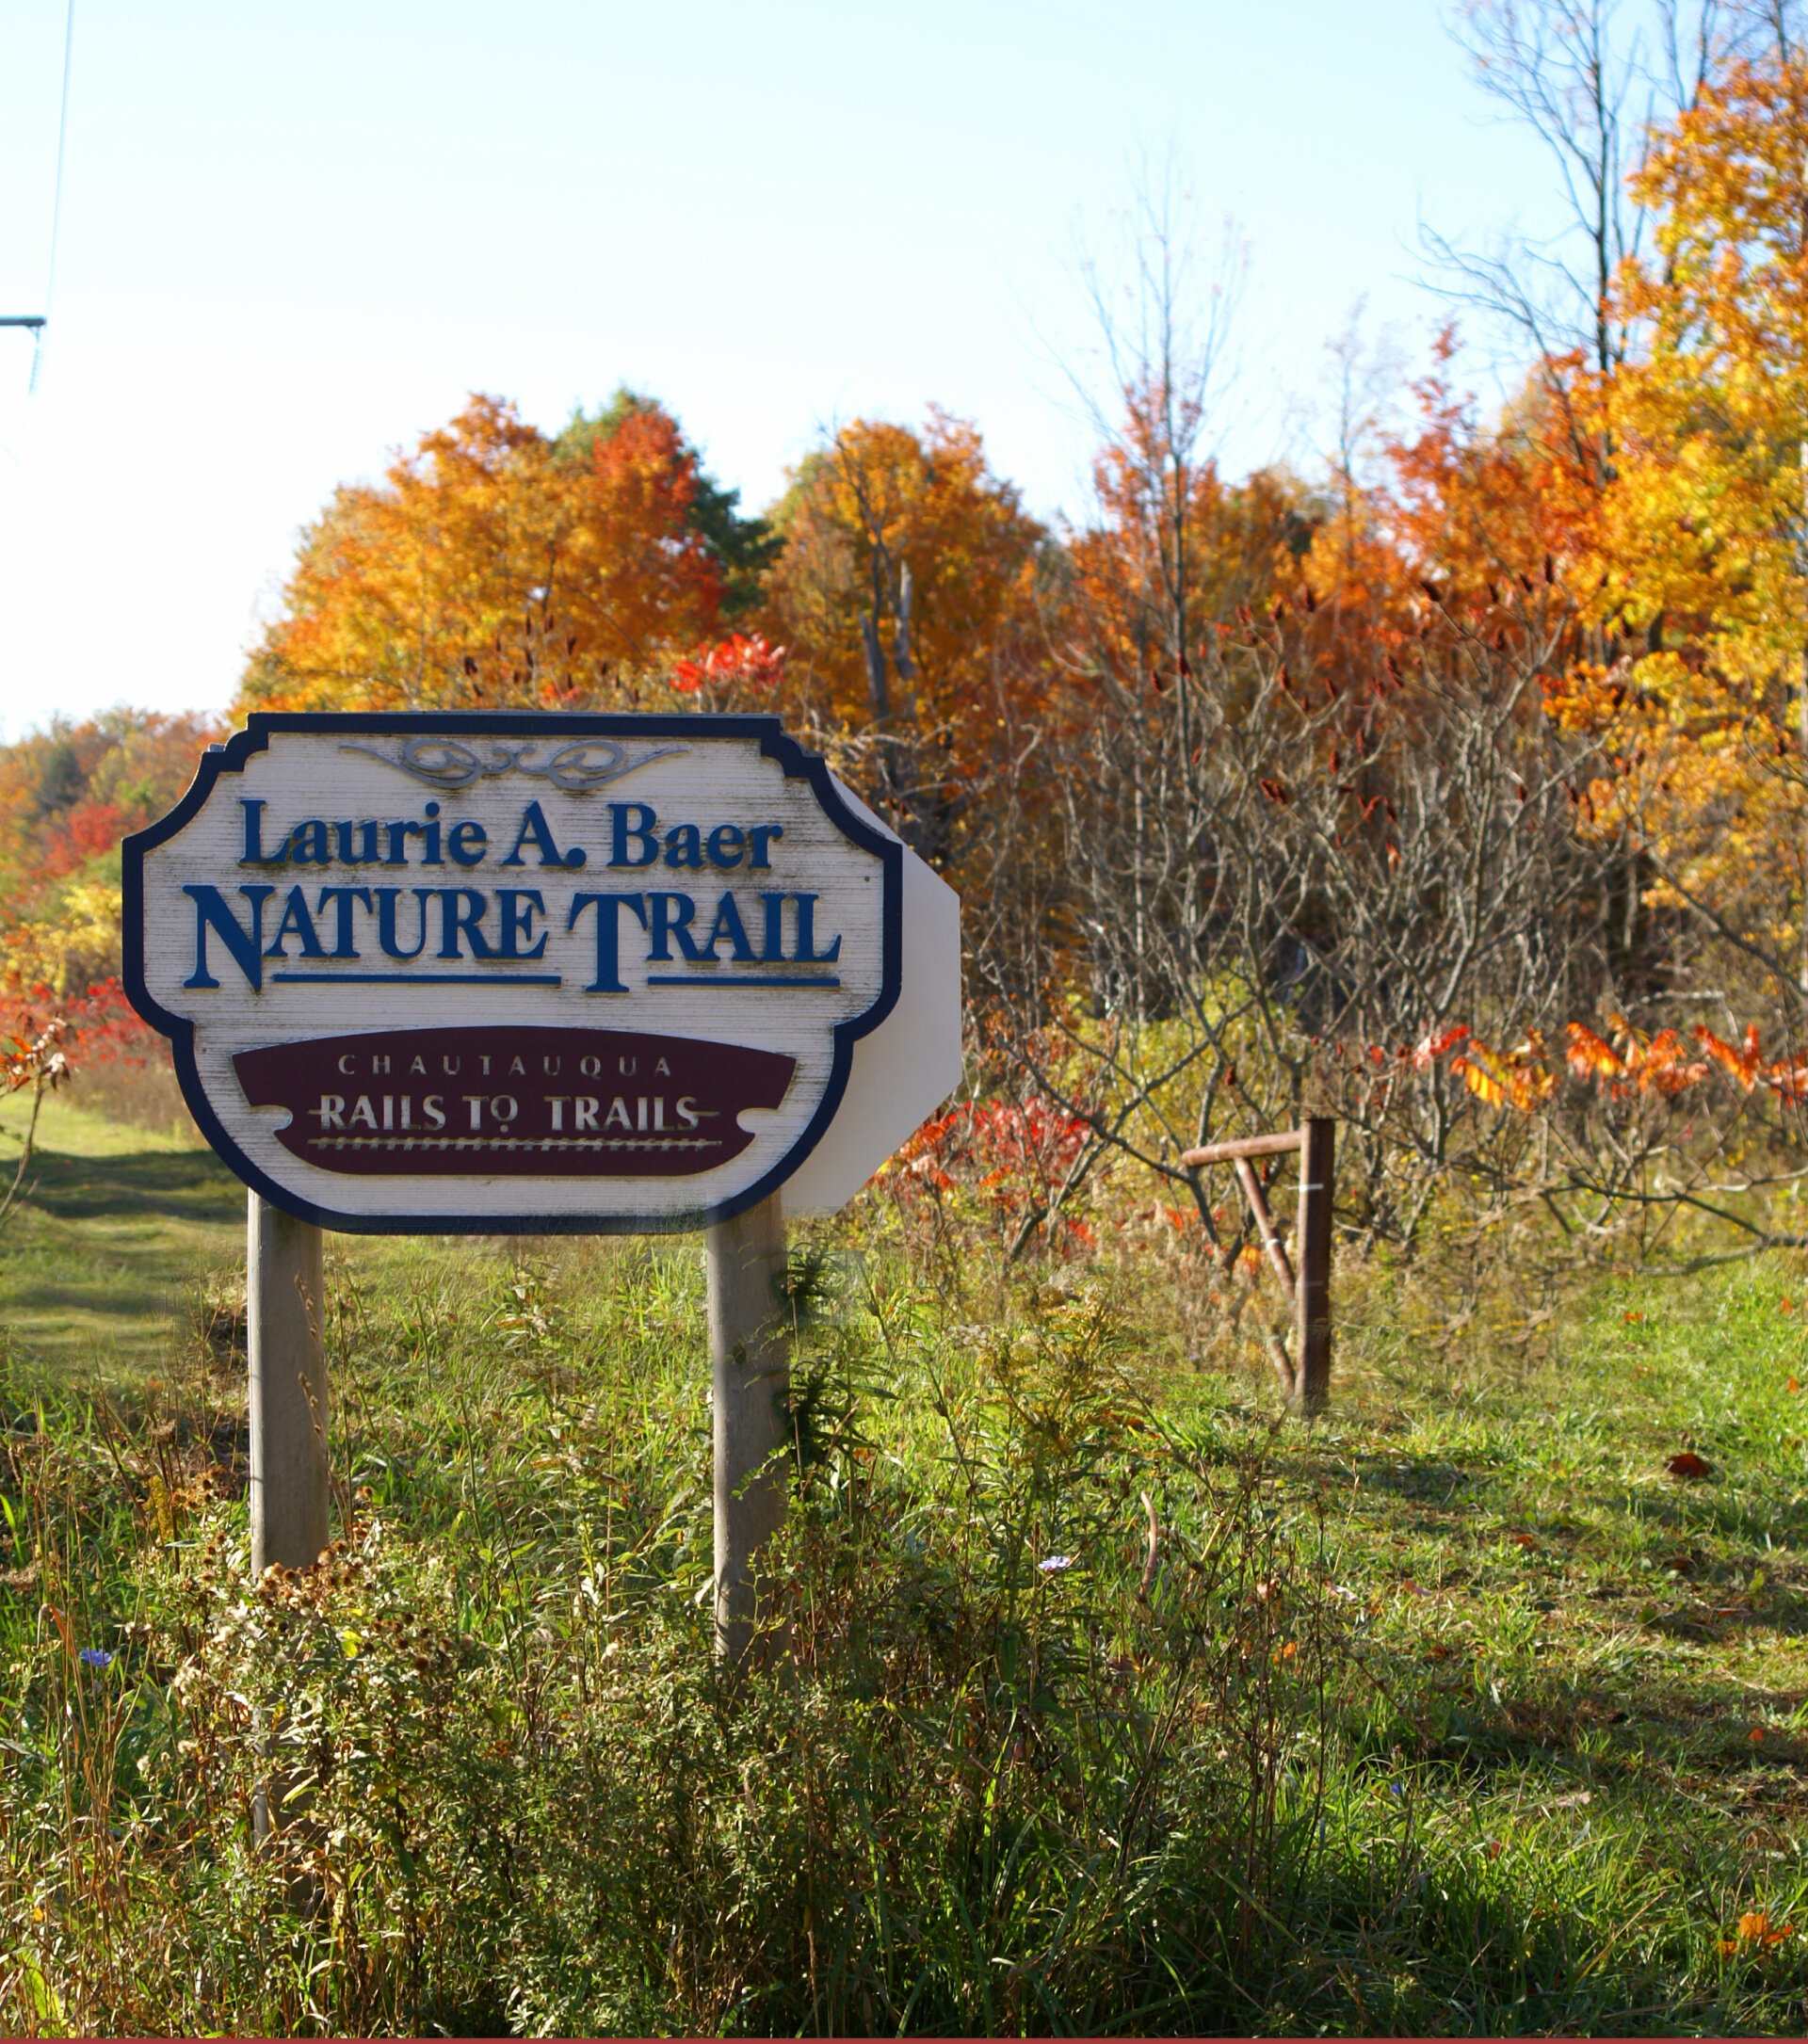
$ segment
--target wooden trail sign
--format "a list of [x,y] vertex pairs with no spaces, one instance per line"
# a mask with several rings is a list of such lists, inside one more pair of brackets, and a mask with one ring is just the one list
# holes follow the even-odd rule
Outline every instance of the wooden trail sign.
[[255,715],[202,769],[175,811],[124,844],[125,982],[135,1006],[171,1039],[185,1097],[211,1144],[253,1190],[301,1219],[349,1231],[663,1231],[723,1220],[756,1204],[803,1169],[846,1106],[858,1045],[894,1015],[902,995],[907,893],[913,907],[912,1022],[882,1078],[875,1069],[804,1196],[810,1204],[840,1204],[959,1081],[958,908],[952,893],[771,717]]
[[249,1253],[252,1567],[313,1562],[328,1510],[319,1229],[369,1232],[645,1232],[707,1229],[715,1410],[718,1641],[737,1659],[753,1630],[752,1554],[782,1516],[783,1492],[767,1465],[783,1440],[771,1280],[784,1261],[781,1212],[838,1208],[960,1083],[960,904],[947,887],[771,716],[261,714],[207,755],[177,808],[123,844],[124,984],[137,1012],[170,1038],[185,1100],[210,1143],[250,1189]]

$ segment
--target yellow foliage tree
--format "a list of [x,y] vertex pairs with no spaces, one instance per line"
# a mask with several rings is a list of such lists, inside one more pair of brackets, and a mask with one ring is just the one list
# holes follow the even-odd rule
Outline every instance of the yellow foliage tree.
[[0,749],[0,990],[47,989],[60,999],[119,971],[120,839],[168,810],[192,777],[202,748],[220,732],[212,716],[162,715],[120,708],[78,724],[63,718]]
[[[1808,441],[1808,69],[1781,54],[1771,63],[1733,62],[1655,141],[1634,187],[1658,213],[1657,260],[1625,269],[1619,287],[1627,310],[1649,326],[1649,348],[1617,378],[1610,403],[1620,471],[1607,539],[1611,592],[1627,620],[1663,642],[1653,652],[1682,653],[1755,703],[1800,660],[1803,640],[1801,558],[1804,443]],[[1645,670],[1653,684],[1679,684],[1684,662],[1673,657]]]
[[[1654,141],[1632,189],[1657,217],[1655,256],[1621,272],[1620,308],[1642,329],[1644,346],[1614,377],[1604,399],[1613,469],[1603,505],[1597,610],[1619,648],[1644,740],[1614,799],[1638,809],[1665,893],[1688,899],[1751,935],[1738,902],[1752,874],[1785,872],[1800,905],[1803,886],[1799,725],[1804,647],[1803,494],[1808,476],[1808,68],[1785,46],[1764,57],[1729,60]],[[1799,906],[1793,930],[1777,928],[1774,893],[1768,895],[1768,935],[1798,950],[1804,942]]]

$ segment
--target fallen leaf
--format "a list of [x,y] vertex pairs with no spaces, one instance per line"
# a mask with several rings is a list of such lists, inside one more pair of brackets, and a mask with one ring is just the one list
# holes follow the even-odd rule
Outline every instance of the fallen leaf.
[[1799,1393],[1801,1388],[1800,1378],[1792,1375],[1787,1380],[1785,1389],[1788,1393]]
[[1765,1736],[1765,1729],[1761,1726],[1752,1728],[1747,1735],[1750,1742],[1755,1744],[1762,1743]]
[[1513,1543],[1526,1550],[1536,1550],[1538,1543],[1535,1537],[1524,1533],[1518,1533],[1510,1537]]
[[1568,1810],[1588,1807],[1592,1801],[1591,1791],[1579,1791],[1556,1798],[1552,1807],[1560,1810]]
[[1697,1454],[1686,1450],[1668,1458],[1665,1466],[1669,1473],[1677,1477],[1689,1480],[1702,1480],[1713,1474],[1713,1465]]
[[1794,1306],[1792,1299],[1787,1296],[1784,1296],[1779,1299],[1779,1310],[1785,1313],[1793,1312]]

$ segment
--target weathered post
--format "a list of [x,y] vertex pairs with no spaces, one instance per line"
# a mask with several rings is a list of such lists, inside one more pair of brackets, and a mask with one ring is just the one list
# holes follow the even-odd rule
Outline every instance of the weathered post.
[[780,1453],[785,1442],[788,1355],[778,1282],[784,1271],[785,1243],[780,1196],[776,1193],[732,1219],[711,1225],[706,1231],[708,1330],[713,1381],[715,1623],[718,1656],[733,1666],[745,1658],[752,1639],[761,1586],[757,1553],[783,1526],[786,1508],[787,1474]]
[[1295,1406],[1303,1417],[1316,1417],[1326,1409],[1330,1394],[1332,1327],[1330,1290],[1334,1179],[1335,1121],[1328,1118],[1308,1118],[1303,1124],[1297,1222],[1298,1280],[1296,1288],[1297,1348]]
[[257,1578],[271,1564],[299,1569],[313,1565],[329,1542],[328,1389],[322,1327],[324,1311],[323,1238],[320,1228],[297,1219],[251,1190],[248,1195],[247,1308],[250,1410],[250,1511],[252,1575]]

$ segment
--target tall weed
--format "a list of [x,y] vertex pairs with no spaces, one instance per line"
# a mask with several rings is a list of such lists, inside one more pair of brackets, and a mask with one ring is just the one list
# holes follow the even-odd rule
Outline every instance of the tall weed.
[[[538,1271],[509,1272],[482,1302],[417,1290],[382,1302],[341,1286],[336,1362],[348,1388],[343,1534],[319,1569],[247,1579],[241,1508],[211,1473],[212,1423],[58,1417],[12,1442],[8,1499],[24,1555],[5,1594],[16,1731],[8,1747],[5,2016],[24,2028],[1083,2029],[1159,2018],[1245,1962],[1286,1908],[1283,1838],[1308,1822],[1323,1763],[1324,1607],[1266,1476],[1261,1440],[1176,1423],[1137,1379],[1121,1314],[1096,1291],[1019,1323],[955,1327],[904,1283],[798,1263],[797,1506],[774,1571],[794,1656],[772,1679],[724,1672],[709,1657],[707,1422],[688,1339],[620,1356],[662,1307],[691,1325],[693,1272],[645,1254],[620,1259],[635,1306],[610,1328],[611,1370]],[[379,1393],[406,1373],[425,1398],[404,1418]]]

